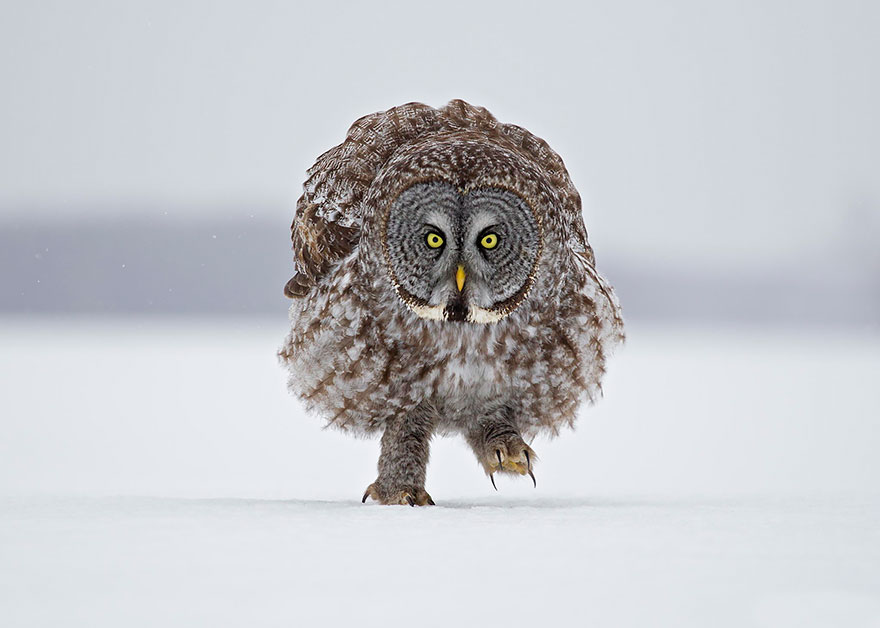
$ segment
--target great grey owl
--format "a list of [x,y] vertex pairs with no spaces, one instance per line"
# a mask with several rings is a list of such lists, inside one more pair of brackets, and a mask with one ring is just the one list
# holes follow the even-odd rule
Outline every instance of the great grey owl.
[[613,289],[598,275],[581,213],[581,200],[560,157],[543,141],[517,125],[499,123],[487,110],[456,99],[440,110],[414,102],[357,119],[342,143],[321,155],[308,173],[292,226],[295,273],[283,290],[290,299],[290,332],[278,354],[289,370],[289,389],[330,425],[360,435],[382,434],[377,478],[364,495],[385,504],[433,505],[424,485],[431,437],[461,433],[494,485],[494,472],[534,476],[535,453],[528,444],[539,431],[554,434],[574,423],[579,404],[598,395],[608,353],[623,339],[623,323]]

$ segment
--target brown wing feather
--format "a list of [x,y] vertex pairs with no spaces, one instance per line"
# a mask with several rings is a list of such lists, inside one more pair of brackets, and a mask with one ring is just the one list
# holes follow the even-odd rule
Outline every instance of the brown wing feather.
[[414,139],[435,125],[437,110],[419,103],[410,103],[390,110],[362,117],[350,127],[345,141],[321,155],[309,170],[303,193],[299,200],[291,229],[296,274],[286,283],[284,294],[291,298],[305,296],[329,274],[331,269],[354,250],[359,240],[361,219],[361,202],[377,173],[399,146]]

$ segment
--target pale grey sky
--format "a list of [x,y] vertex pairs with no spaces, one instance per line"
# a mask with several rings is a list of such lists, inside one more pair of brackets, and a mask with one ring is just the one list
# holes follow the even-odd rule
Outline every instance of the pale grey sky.
[[445,3],[219,2],[7,2],[0,11],[0,80],[0,209],[6,221],[97,212],[176,212],[201,216],[240,206],[240,213],[271,212],[283,223],[291,216],[305,170],[317,155],[341,140],[350,122],[362,115],[415,99],[437,106],[456,96],[489,108],[501,121],[519,123],[546,139],[563,157],[586,202],[587,226],[597,251],[648,263],[686,259],[727,267],[793,265],[815,253],[836,255],[850,247],[853,233],[876,229],[880,210],[880,2],[657,2],[638,0],[631,2]]

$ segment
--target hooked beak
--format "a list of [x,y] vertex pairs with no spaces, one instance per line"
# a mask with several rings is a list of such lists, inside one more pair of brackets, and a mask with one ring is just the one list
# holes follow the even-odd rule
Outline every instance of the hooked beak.
[[458,265],[456,273],[456,283],[459,293],[463,290],[464,285],[466,276],[465,271],[462,265]]

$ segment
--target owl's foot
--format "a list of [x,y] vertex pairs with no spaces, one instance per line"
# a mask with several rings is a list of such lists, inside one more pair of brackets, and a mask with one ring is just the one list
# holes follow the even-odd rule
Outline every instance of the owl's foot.
[[377,482],[375,482],[367,487],[362,499],[362,503],[365,503],[368,497],[373,499],[384,505],[404,505],[415,506],[436,505],[429,494],[422,488],[408,487],[392,489],[382,486]]
[[481,461],[485,471],[489,475],[493,485],[497,489],[494,480],[494,473],[499,472],[523,475],[529,475],[536,487],[536,481],[532,468],[537,456],[534,451],[526,444],[520,436],[514,432],[510,432],[489,439],[486,443]]

